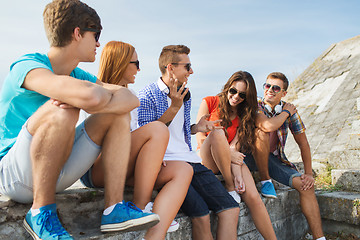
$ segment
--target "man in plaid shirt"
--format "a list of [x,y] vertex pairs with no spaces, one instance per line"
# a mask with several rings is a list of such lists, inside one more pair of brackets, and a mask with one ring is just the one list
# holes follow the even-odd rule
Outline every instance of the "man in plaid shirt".
[[[307,220],[314,237],[314,239],[321,240],[325,239],[322,229],[321,218],[319,208],[315,194],[314,187],[314,180],[312,170],[311,156],[310,147],[305,134],[305,126],[295,108],[292,104],[286,103],[281,100],[286,95],[289,82],[285,75],[279,72],[273,72],[268,75],[264,88],[264,98],[259,100],[259,109],[257,122],[258,132],[258,139],[256,145],[256,151],[253,156],[249,153],[244,160],[250,170],[259,170],[262,186],[261,191],[263,196],[276,198],[276,193],[271,178],[283,184],[294,188],[299,192],[301,208]],[[304,174],[299,173],[294,165],[286,158],[284,150],[288,133],[289,128],[299,148],[304,166]]]
[[195,240],[209,240],[213,239],[210,225],[210,210],[217,214],[218,220],[217,239],[237,239],[237,227],[239,212],[239,205],[227,191],[213,173],[213,172],[201,164],[201,160],[191,148],[191,134],[195,134],[198,132],[207,132],[219,127],[214,126],[219,121],[207,121],[207,116],[202,117],[197,124],[190,125],[190,118],[191,100],[188,88],[185,88],[188,78],[193,72],[188,54],[190,53],[190,49],[183,45],[171,45],[163,48],[159,60],[159,65],[162,76],[158,81],[147,86],[139,92],[140,106],[138,109],[138,120],[140,127],[152,121],[162,121],[168,126],[170,134],[168,146],[164,157],[164,161],[184,161],[188,163],[193,167],[194,173],[193,178],[181,209],[187,215],[191,217],[192,221],[192,238]]

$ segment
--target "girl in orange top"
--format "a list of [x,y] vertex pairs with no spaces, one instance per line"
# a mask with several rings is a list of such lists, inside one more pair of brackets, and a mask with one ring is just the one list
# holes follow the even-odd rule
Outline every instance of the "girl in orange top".
[[254,80],[248,72],[238,71],[232,75],[223,88],[222,92],[215,96],[204,98],[200,106],[197,118],[210,114],[210,120],[220,119],[223,129],[216,129],[209,133],[197,133],[196,136],[199,149],[203,164],[215,173],[221,172],[224,178],[226,190],[240,203],[240,195],[250,210],[254,222],[258,230],[265,239],[276,239],[272,224],[264,204],[261,199],[256,187],[252,176],[248,168],[243,162],[245,156],[243,153],[253,152],[254,150],[256,135],[256,130],[255,121],[258,107],[257,100],[257,94]]

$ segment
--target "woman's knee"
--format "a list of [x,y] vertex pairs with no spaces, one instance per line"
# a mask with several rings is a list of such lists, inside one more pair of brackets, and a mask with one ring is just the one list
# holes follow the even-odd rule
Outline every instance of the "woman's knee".
[[146,125],[144,125],[148,128],[149,134],[151,139],[155,139],[158,141],[164,140],[168,141],[169,137],[169,131],[167,126],[163,123],[159,121],[156,121],[149,123]]
[[182,162],[182,164],[179,164],[179,171],[177,171],[178,176],[184,179],[188,179],[191,180],[193,176],[194,171],[193,170],[192,166],[189,164],[185,162]]
[[216,129],[212,130],[208,137],[210,137],[211,140],[217,140],[215,141],[219,140],[226,139],[226,137],[225,133],[223,129]]
[[173,164],[172,166],[174,171],[172,171],[172,178],[174,179],[178,179],[183,182],[186,180],[187,180],[190,182],[193,176],[193,169],[191,165],[185,162],[181,161],[173,161],[175,162],[171,162],[168,164]]

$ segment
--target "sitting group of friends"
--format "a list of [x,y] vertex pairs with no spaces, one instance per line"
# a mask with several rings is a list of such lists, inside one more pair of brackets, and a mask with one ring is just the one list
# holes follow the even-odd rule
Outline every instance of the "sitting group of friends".
[[[210,221],[210,211],[218,217],[216,239],[236,239],[241,200],[248,207],[255,226],[264,239],[277,239],[270,218],[257,189],[250,171],[258,171],[261,179],[261,193],[264,197],[277,198],[272,179],[299,191],[301,208],[315,239],[325,239],[322,229],[320,213],[314,190],[310,148],[305,133],[305,127],[295,107],[281,100],[286,95],[289,82],[285,75],[279,72],[269,74],[264,85],[264,97],[259,100],[253,77],[246,71],[235,72],[227,81],[218,95],[204,97],[199,109],[196,124],[190,124],[191,94],[186,85],[193,71],[189,57],[190,49],[183,45],[171,45],[163,47],[159,58],[160,78],[139,91],[138,96],[126,87],[133,83],[140,68],[137,52],[131,44],[113,40],[104,46],[101,56],[99,72],[97,77],[77,67],[80,62],[95,62],[96,49],[100,46],[99,39],[102,28],[100,19],[95,10],[78,0],[55,0],[46,6],[43,14],[46,33],[50,43],[50,48],[47,54],[34,53],[25,55],[13,63],[3,85],[0,97],[0,193],[20,203],[33,203],[24,220],[24,227],[34,239],[74,239],[63,227],[57,217],[55,195],[79,180],[87,187],[105,189],[104,211],[101,218],[101,232],[147,230],[143,239],[164,239],[167,233],[179,229],[179,223],[174,220],[179,209],[192,219],[192,239],[213,239]],[[300,149],[305,173],[299,173],[296,168],[285,156],[284,149],[289,129]],[[123,197],[125,185],[133,186],[133,202],[124,202]],[[196,134],[198,150],[191,147],[191,137]],[[81,109],[89,115],[77,125]],[[219,181],[215,174],[223,175],[224,185]],[[152,200],[153,189],[159,190],[157,196]]]

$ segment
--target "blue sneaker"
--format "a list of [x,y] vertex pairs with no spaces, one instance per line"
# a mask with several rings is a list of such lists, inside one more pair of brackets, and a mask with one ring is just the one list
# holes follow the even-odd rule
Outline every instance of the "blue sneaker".
[[153,226],[159,222],[161,218],[157,214],[151,213],[145,213],[134,205],[132,202],[128,202],[122,201],[124,202],[116,204],[112,212],[108,215],[102,215],[101,224],[101,232],[124,231],[133,231],[146,229]]
[[60,222],[57,215],[56,210],[56,204],[51,204],[40,208],[40,213],[33,217],[31,211],[28,212],[23,222],[25,228],[32,237],[36,240],[40,239],[43,240],[66,239],[74,239],[63,227]]
[[265,182],[261,187],[261,193],[264,197],[273,198],[277,198],[276,192],[274,186],[272,182]]

